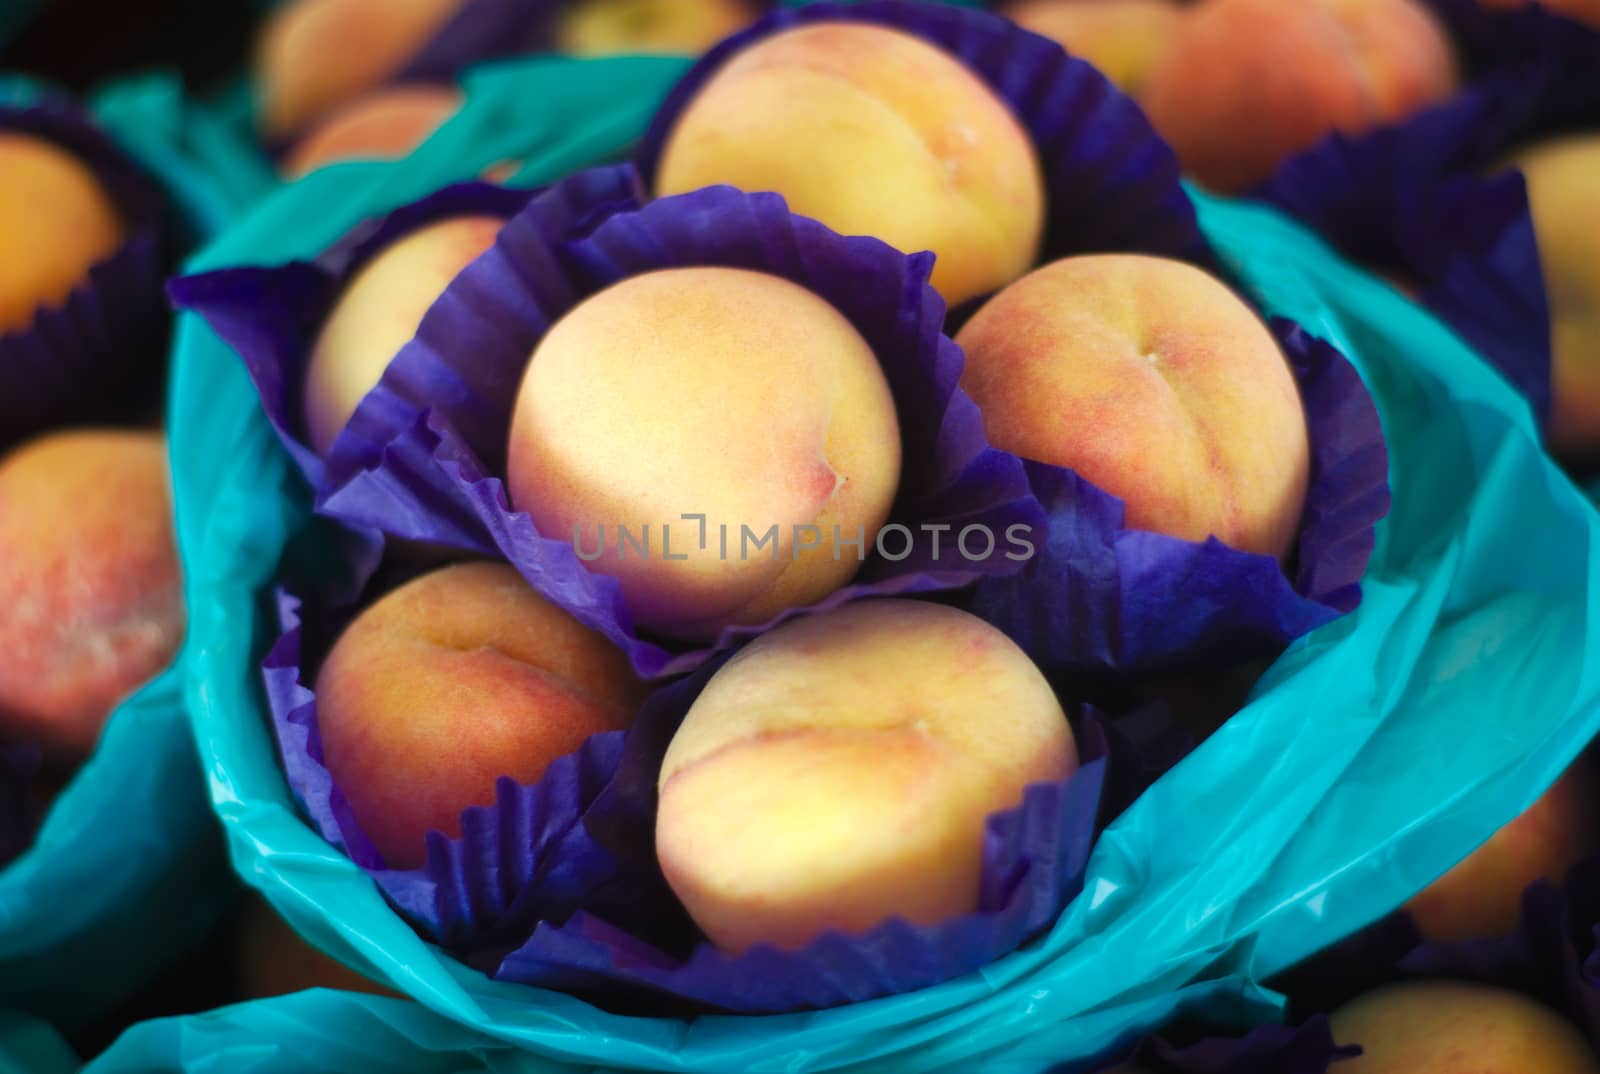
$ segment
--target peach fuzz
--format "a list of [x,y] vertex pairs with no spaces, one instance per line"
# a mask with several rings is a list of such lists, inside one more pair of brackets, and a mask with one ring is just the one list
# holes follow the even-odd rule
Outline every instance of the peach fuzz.
[[272,13],[263,31],[256,57],[262,129],[269,138],[282,138],[300,131],[381,84],[401,70],[462,6],[464,0],[295,0]]
[[[845,539],[862,532],[869,550],[895,499],[902,455],[894,401],[875,354],[850,322],[817,294],[779,277],[739,269],[700,267],[656,271],[624,280],[581,303],[557,323],[537,347],[518,394],[508,453],[510,499],[547,537],[576,542],[590,569],[617,577],[637,623],[677,638],[712,638],[727,624],[761,624],[787,608],[812,604],[847,582],[860,566],[856,551],[833,545],[834,526]],[[776,525],[778,544],[742,554],[743,526],[758,539]],[[621,527],[637,538],[647,525],[652,534],[647,556],[621,544]],[[808,550],[794,528],[807,524],[827,536]],[[705,514],[705,543],[697,523],[681,519],[686,513]],[[729,534],[728,553],[720,551],[722,526]]]
[[1594,764],[1582,758],[1536,802],[1404,907],[1426,940],[1446,943],[1505,936],[1516,927],[1524,889],[1540,879],[1559,884],[1570,869],[1596,849]]
[[464,97],[453,87],[418,84],[378,90],[337,111],[298,142],[282,163],[282,172],[290,178],[299,177],[329,164],[350,160],[389,160],[407,157],[460,109]]
[[1529,998],[1501,989],[1447,981],[1425,981],[1397,985],[1367,993],[1334,1012],[1330,1019],[1335,1041],[1360,1045],[1364,1054],[1336,1065],[1342,1074],[1600,1074],[1600,1063],[1577,1030],[1562,1018]]
[[956,337],[968,360],[962,384],[979,405],[991,443],[1026,458],[1069,468],[1126,503],[1126,525],[1199,542],[1212,535],[1235,548],[1280,557],[1288,555],[1299,527],[1308,484],[1309,446],[1304,411],[1289,367],[1266,325],[1220,281],[1182,262],[1136,255],[1092,255],[1065,259],[1037,270],[988,301]]
[[679,0],[579,0],[562,13],[556,32],[556,46],[560,51],[586,56],[628,52],[652,52],[698,54],[749,24],[760,12],[749,0],[698,0],[690,4]]
[[894,916],[929,925],[976,909],[988,816],[1017,806],[1030,784],[1063,779],[1078,766],[1071,725],[1041,673],[1006,636],[967,612],[908,600],[871,600],[791,621],[752,642],[711,678],[674,736],[662,764],[656,838],[659,861],[672,888],[709,939],[736,953],[761,943],[796,949],[828,929],[857,933]]
[[1452,44],[1432,13],[1415,0],[1204,0],[1183,18],[1173,44],[1146,84],[1141,101],[1156,128],[1173,146],[1186,170],[1205,185],[1223,193],[1238,193],[1269,177],[1282,161],[1336,131],[1353,134],[1403,118],[1448,96],[1457,81]]
[[1560,454],[1584,457],[1600,455],[1600,234],[1579,222],[1592,221],[1600,214],[1600,187],[1595,180],[1600,171],[1600,135],[1586,134],[1547,141],[1527,149],[1512,162],[1525,176],[1550,309],[1552,354],[1552,408],[1549,434],[1552,447]]
[[118,702],[172,661],[186,626],[180,572],[172,525],[165,442],[157,431],[84,429],[54,433],[25,443],[0,460],[0,733],[35,741],[56,754],[79,757],[93,749],[108,715]]
[[0,132],[0,265],[0,335],[26,330],[42,309],[59,308],[75,288],[86,281],[91,268],[114,253],[126,239],[125,225],[118,210],[89,167],[66,150],[47,140],[20,133]]
[[1073,55],[1089,61],[1125,92],[1138,93],[1175,39],[1184,8],[1175,0],[1019,0],[1001,9],[1006,16],[1024,28],[1060,43]]
[[840,233],[873,235],[906,252],[933,250],[937,256],[932,283],[952,306],[996,289],[1023,274],[1035,259],[1044,225],[1045,197],[1041,167],[1028,134],[1002,100],[961,61],[911,34],[867,24],[818,23],[776,34],[730,57],[683,110],[664,145],[656,186],[663,196],[725,182],[747,191],[777,191],[796,213],[817,219]]
[[305,419],[308,441],[318,454],[326,454],[363,398],[376,385],[399,350],[415,336],[422,319],[453,279],[492,244],[506,221],[492,216],[462,216],[427,225],[393,242],[357,272],[326,319],[313,346],[305,378]]
[[327,768],[346,797],[357,822],[391,868],[414,868],[425,862],[425,834],[435,830],[458,837],[461,811],[470,806],[493,804],[499,776],[532,784],[553,761],[578,749],[591,735],[628,726],[644,694],[622,653],[534,591],[516,571],[505,564],[473,563],[442,568],[415,579],[372,604],[339,636],[316,677],[317,717]]
[[366,978],[307,943],[261,898],[253,898],[248,901],[239,926],[237,982],[241,999],[260,999],[318,988],[394,996],[392,991]]

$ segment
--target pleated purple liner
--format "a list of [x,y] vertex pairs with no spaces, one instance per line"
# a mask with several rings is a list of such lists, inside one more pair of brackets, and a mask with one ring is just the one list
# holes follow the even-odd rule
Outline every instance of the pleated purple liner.
[[[333,453],[318,509],[342,521],[399,537],[505,556],[542,593],[625,650],[643,677],[681,673],[771,626],[726,629],[710,648],[671,648],[636,631],[615,579],[588,570],[568,538],[540,535],[527,514],[511,510],[501,477],[512,406],[525,363],[548,327],[579,301],[629,276],[669,267],[718,264],[770,273],[812,289],[850,319],[877,354],[896,402],[906,462],[891,524],[987,525],[993,533],[1044,522],[1019,461],[987,445],[976,407],[959,387],[963,355],[941,331],[944,304],[928,284],[932,255],[904,255],[873,238],[839,236],[814,221],[791,214],[780,197],[718,187],[657,201],[636,211],[617,211],[615,193],[632,174],[626,167],[583,172],[550,188],[507,225],[494,246],[453,281],[359,409]],[[959,587],[986,573],[1017,569],[999,546],[984,558],[969,560],[925,541],[897,564],[870,553],[856,581],[812,608],[787,611],[775,621],[869,595],[906,594]],[[577,240],[573,220],[595,226]],[[584,213],[583,208],[600,208],[603,220]]]
[[821,3],[777,9],[709,51],[670,92],[635,154],[642,175],[652,187],[663,146],[683,109],[729,57],[755,42],[785,30],[822,21],[864,22],[895,28],[921,37],[959,58],[1004,100],[1031,136],[1045,175],[1047,218],[1041,260],[1048,261],[1074,253],[1111,250],[1146,253],[1189,260],[1210,267],[1213,260],[1190,201],[1181,186],[1179,165],[1170,148],[1157,136],[1140,109],[1088,63],[1069,56],[1060,45],[985,11],[904,0],[872,0],[857,4]]
[[113,254],[97,264],[59,307],[41,309],[30,327],[0,336],[0,450],[44,429],[65,424],[139,417],[160,398],[168,320],[162,289],[168,252],[165,207],[160,191],[135,163],[80,110],[68,101],[53,99],[27,107],[0,106],[0,130],[33,136],[59,145],[89,167],[120,212],[126,228],[126,240]]
[[1390,508],[1387,450],[1377,410],[1354,367],[1336,349],[1283,318],[1270,322],[1301,390],[1311,446],[1310,484],[1289,573],[1272,557],[1238,551],[1213,538],[1201,543],[1123,527],[1124,504],[1069,470],[1029,461],[1030,484],[1049,515],[1047,537],[1018,574],[982,579],[962,605],[1004,630],[1048,672],[1112,678],[1208,672],[1275,655],[1295,638],[1355,608],[1360,602],[1360,581],[1375,545],[1375,525]]
[[1551,403],[1549,310],[1525,187],[1518,173],[1492,173],[1511,152],[1545,136],[1600,126],[1600,32],[1537,7],[1503,13],[1458,10],[1475,4],[1440,2],[1480,76],[1456,97],[1407,121],[1355,138],[1335,136],[1290,161],[1254,194],[1308,223],[1351,257],[1419,284],[1421,301],[1475,346],[1531,403],[1539,420],[1547,420]]
[[388,898],[424,935],[501,979],[564,989],[610,1004],[646,1009],[708,1009],[751,1012],[816,1008],[905,991],[969,972],[1004,954],[1049,925],[1078,890],[1095,834],[1194,746],[1164,706],[1153,706],[1112,719],[1086,708],[1076,721],[1080,768],[1066,780],[1030,787],[1021,806],[989,818],[979,912],[928,929],[894,920],[855,938],[831,933],[798,953],[759,949],[733,959],[706,943],[668,887],[653,853],[657,773],[673,733],[727,653],[651,694],[630,731],[596,735],[530,786],[501,779],[495,805],[463,810],[461,839],[430,832],[426,864],[415,870],[389,870],[358,824],[322,760],[314,687],[316,667],[355,609],[307,603],[281,590],[276,599],[283,633],[262,663],[266,695],[290,788],[317,831],[372,875]]
[[305,377],[311,352],[323,323],[345,287],[366,264],[391,243],[412,232],[442,220],[461,215],[512,216],[527,204],[532,192],[473,182],[451,186],[356,227],[315,261],[297,261],[270,268],[234,268],[171,280],[166,291],[176,307],[199,313],[243,361],[260,398],[263,410],[289,454],[314,490],[322,483],[325,464],[305,439],[303,398]]
[[[1317,1014],[1298,1026],[1264,1025],[1238,1035],[1201,1036],[1180,1046],[1162,1035],[1149,1038],[1108,1064],[1089,1067],[1100,1074],[1121,1070],[1124,1064],[1138,1063],[1141,1070],[1154,1074],[1327,1074],[1336,1062],[1359,1055],[1359,1047],[1336,1045],[1326,1018]],[[1074,1074],[1085,1069],[1081,1064],[1066,1064],[1053,1074]]]
[[42,752],[38,747],[22,743],[0,742],[0,868],[19,855],[31,842],[38,819],[34,791],[34,782],[42,763]]

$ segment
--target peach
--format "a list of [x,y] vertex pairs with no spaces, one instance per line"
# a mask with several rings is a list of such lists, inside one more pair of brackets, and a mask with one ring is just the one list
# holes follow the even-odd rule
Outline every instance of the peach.
[[798,948],[828,929],[858,933],[894,916],[930,925],[977,908],[985,826],[990,815],[1019,805],[1029,784],[1066,778],[1078,765],[1071,725],[1041,673],[1007,637],[971,614],[939,605],[905,600],[871,600],[790,622],[753,641],[711,678],[673,738],[662,765],[656,839],[659,860],[671,886],[708,938],[735,953],[759,944]]
[[425,314],[459,272],[492,245],[505,220],[489,216],[461,216],[422,227],[389,245],[357,272],[326,319],[312,348],[305,381],[305,416],[308,441],[319,454],[326,454],[362,399],[376,385],[399,350],[414,337]]
[[393,77],[455,14],[465,0],[294,0],[273,13],[264,28],[256,59],[263,131],[271,138],[280,138],[294,134]]
[[1491,836],[1489,840],[1414,898],[1405,908],[1428,941],[1450,942],[1499,937],[1510,933],[1517,923],[1524,888],[1541,879],[1560,884],[1568,871],[1597,847],[1594,821],[1595,791],[1591,762],[1581,758],[1531,807]]
[[319,988],[387,995],[393,995],[392,991],[366,978],[308,944],[263,899],[251,898],[241,919],[238,947],[238,984],[241,999],[259,999]]
[[1527,997],[1501,989],[1448,981],[1424,981],[1391,986],[1362,995],[1331,1014],[1331,1026],[1336,1042],[1361,1045],[1363,1055],[1337,1065],[1342,1074],[1600,1074],[1600,1063],[1577,1030],[1562,1018]]
[[1186,170],[1202,183],[1222,193],[1238,193],[1269,177],[1282,161],[1336,131],[1353,134],[1403,118],[1446,97],[1455,88],[1456,68],[1451,42],[1432,14],[1417,0],[1203,0],[1182,21],[1172,45],[1147,82],[1141,101],[1157,130],[1172,144]]
[[458,837],[462,809],[493,803],[499,776],[535,783],[552,761],[577,750],[589,736],[628,725],[643,695],[623,653],[538,594],[508,564],[470,563],[434,570],[385,595],[354,619],[331,649],[316,678],[317,715],[326,766],[348,800],[355,819],[391,868],[414,868],[426,861],[425,835],[432,830]]
[[625,280],[586,300],[558,322],[538,345],[519,391],[508,453],[510,497],[546,535],[574,541],[591,569],[617,577],[637,623],[676,637],[706,639],[728,624],[760,624],[789,607],[813,603],[850,580],[862,555],[834,542],[864,536],[863,550],[870,550],[898,489],[901,449],[894,400],[871,348],[846,318],[815,293],[776,276],[728,268],[700,267],[656,271]]
[[59,308],[75,288],[86,281],[90,269],[116,251],[125,240],[125,226],[120,213],[89,167],[63,148],[43,139],[20,133],[0,132],[0,262],[6,267],[0,274],[0,335],[29,329],[40,309]]
[[758,13],[749,0],[697,0],[693,4],[677,0],[580,0],[564,11],[557,28],[556,43],[559,50],[582,56],[629,52],[652,52],[698,54],[750,23]]
[[1552,354],[1552,405],[1549,435],[1552,447],[1561,454],[1580,456],[1600,455],[1600,237],[1593,228],[1574,225],[1600,213],[1600,188],[1594,180],[1600,165],[1600,135],[1588,134],[1547,141],[1527,149],[1511,163],[1522,170],[1526,182],[1550,307]]
[[1177,0],[1018,0],[1003,9],[1003,13],[1024,28],[1061,43],[1070,53],[1093,64],[1124,92],[1138,93],[1174,41],[1183,12]]
[[281,167],[287,177],[299,177],[328,164],[349,160],[389,160],[407,157],[459,110],[463,100],[461,93],[452,87],[418,84],[378,90],[337,111],[298,142]]
[[108,714],[120,700],[167,665],[176,654],[185,625],[180,571],[172,524],[165,443],[155,431],[81,429],[45,435],[16,448],[0,462],[0,733],[38,742],[48,750],[68,756],[86,754],[94,747]]
[[1028,134],[998,96],[961,61],[909,33],[865,24],[817,23],[773,35],[733,56],[683,109],[665,143],[657,178],[657,193],[670,195],[724,182],[748,191],[777,191],[800,214],[818,219],[840,233],[874,235],[907,252],[931,250],[938,254],[932,282],[952,306],[998,288],[1024,273],[1036,257],[1044,222],[1045,198],[1040,165]]
[[1305,417],[1294,379],[1269,330],[1243,302],[1211,275],[1181,262],[1136,255],[1099,255],[1067,258],[1037,270],[987,302],[956,337],[968,356],[963,384],[979,405],[991,442],[1022,457],[1069,468],[1125,502],[1127,526],[1199,541],[1211,536],[1245,551],[1285,557],[1298,530],[1308,484],[1309,446]]

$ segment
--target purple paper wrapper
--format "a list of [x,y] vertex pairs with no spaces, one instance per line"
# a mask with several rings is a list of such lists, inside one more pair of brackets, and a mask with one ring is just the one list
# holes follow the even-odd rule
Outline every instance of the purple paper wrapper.
[[1308,223],[1353,258],[1413,280],[1421,286],[1420,300],[1480,351],[1530,402],[1542,423],[1550,408],[1550,315],[1526,193],[1519,174],[1490,174],[1509,153],[1540,137],[1600,124],[1600,81],[1592,76],[1600,62],[1600,32],[1535,7],[1508,13],[1485,13],[1463,0],[1438,4],[1480,78],[1455,97],[1400,124],[1357,137],[1334,136],[1292,160],[1254,194]]
[[38,747],[21,743],[0,743],[0,868],[19,855],[31,842],[38,819],[34,793],[34,781],[42,762],[42,752]]
[[322,759],[314,690],[315,666],[351,611],[302,607],[298,599],[281,592],[277,603],[284,631],[262,664],[267,697],[290,788],[317,831],[372,875],[391,902],[430,938],[501,979],[560,988],[613,1004],[651,1006],[675,1000],[690,1008],[753,1012],[817,1008],[919,988],[981,967],[1047,926],[1078,891],[1095,833],[1193,746],[1165,709],[1157,706],[1111,720],[1089,711],[1078,722],[1080,767],[1068,780],[1030,787],[1022,805],[989,818],[979,912],[929,929],[894,920],[857,938],[831,933],[798,953],[759,949],[734,959],[705,942],[669,889],[653,853],[657,773],[673,733],[724,656],[651,695],[630,731],[596,735],[530,786],[501,779],[495,805],[463,810],[461,838],[429,833],[427,862],[420,870],[390,870],[359,826]]
[[477,182],[449,186],[419,201],[359,225],[314,262],[295,261],[278,267],[228,269],[171,280],[166,289],[175,307],[198,313],[243,361],[260,398],[264,412],[284,446],[313,489],[323,481],[324,463],[305,439],[303,406],[304,382],[311,353],[323,323],[345,287],[370,260],[400,237],[442,220],[461,215],[513,216],[533,197],[530,192]]
[[1387,451],[1377,410],[1353,366],[1335,348],[1279,318],[1271,323],[1301,390],[1312,448],[1307,500],[1289,574],[1271,557],[1240,552],[1212,538],[1202,544],[1123,527],[1123,502],[1068,470],[1029,461],[1030,483],[1049,514],[1047,538],[1020,573],[981,580],[964,606],[1001,628],[1049,672],[1100,678],[1208,672],[1275,655],[1293,639],[1357,607],[1361,578],[1374,547],[1376,523],[1390,508]]
[[0,336],[0,450],[53,426],[140,416],[140,409],[159,400],[168,320],[162,289],[166,258],[164,204],[160,192],[129,157],[72,104],[54,100],[28,107],[0,107],[0,129],[41,138],[63,147],[90,168],[123,216],[128,235],[119,250],[95,265],[60,307],[41,309],[30,327]]
[[931,255],[907,256],[870,237],[845,238],[788,211],[781,197],[717,187],[658,201],[636,211],[617,211],[617,194],[628,170],[612,168],[582,173],[549,188],[503,229],[494,247],[455,279],[345,430],[349,451],[335,447],[319,509],[342,521],[400,537],[503,555],[542,593],[625,650],[641,675],[650,678],[684,672],[791,615],[825,609],[862,596],[918,593],[961,586],[986,573],[1016,569],[998,547],[980,559],[938,554],[926,540],[900,563],[869,554],[856,581],[810,609],[794,609],[759,627],[726,629],[710,648],[671,649],[636,632],[615,579],[587,570],[569,539],[539,534],[527,514],[511,510],[500,474],[516,388],[527,360],[550,325],[579,301],[626,277],[668,267],[714,264],[766,272],[810,288],[848,318],[876,353],[897,404],[906,464],[890,524],[988,526],[993,534],[1044,522],[1019,461],[987,445],[976,407],[959,387],[963,355],[941,331],[944,304],[928,284]]
[[681,111],[730,56],[759,40],[788,29],[823,21],[864,22],[892,27],[919,36],[959,58],[1004,100],[1031,136],[1044,172],[1048,211],[1042,256],[1045,261],[1075,253],[1111,250],[1169,256],[1211,266],[1211,253],[1197,223],[1194,207],[1181,187],[1178,161],[1136,105],[1087,62],[1070,57],[1060,45],[985,11],[903,0],[870,0],[857,4],[820,3],[776,10],[708,52],[670,92],[635,154],[642,174],[652,186],[663,147]]

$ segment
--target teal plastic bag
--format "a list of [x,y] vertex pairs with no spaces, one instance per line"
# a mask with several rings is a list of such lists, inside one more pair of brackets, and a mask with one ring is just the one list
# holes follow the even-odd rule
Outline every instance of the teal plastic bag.
[[[316,945],[448,1019],[540,1058],[527,1069],[1037,1071],[1160,1024],[1181,1001],[1209,1002],[1216,1017],[1271,1017],[1278,999],[1251,984],[1396,907],[1532,801],[1600,729],[1599,665],[1587,655],[1600,628],[1595,573],[1600,517],[1541,453],[1526,406],[1461,340],[1389,289],[1342,262],[1310,234],[1268,210],[1196,196],[1205,230],[1246,288],[1267,307],[1338,343],[1357,363],[1378,401],[1389,435],[1396,509],[1381,528],[1360,611],[1298,642],[1271,670],[1249,707],[1153,788],[1100,839],[1083,892],[1049,934],[977,974],[923,991],[832,1011],[686,1022],[613,1016],[567,996],[489,981],[421,941],[385,904],[370,880],[297,818],[267,731],[256,665],[272,634],[259,599],[287,539],[305,523],[306,494],[260,413],[238,360],[195,318],[181,324],[174,403],[180,534],[189,569],[193,640],[184,667],[197,736],[238,870]],[[195,270],[313,255],[354,224],[509,156],[525,161],[519,180],[533,184],[623,153],[680,67],[660,59],[593,61],[538,60],[483,72],[464,112],[408,162],[331,167],[279,193],[195,260]]]
[[[64,1026],[83,1025],[116,1006],[177,953],[196,942],[217,919],[235,891],[196,757],[179,677],[171,670],[128,699],[112,716],[98,749],[54,802],[31,848],[0,871],[0,1008],[22,1008]],[[152,76],[109,88],[89,104],[112,134],[159,178],[198,240],[227,225],[262,188],[251,151],[216,136],[183,96],[174,78]],[[26,102],[44,89],[24,79],[0,82],[0,100]]]
[[0,1074],[71,1074],[80,1068],[81,1060],[47,1023],[17,1011],[0,1010]]

